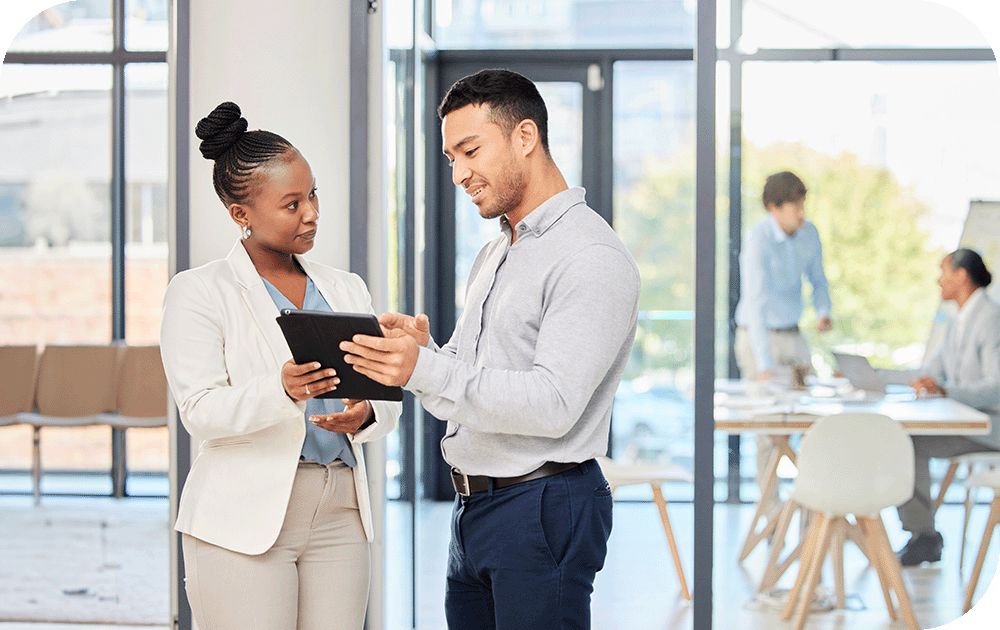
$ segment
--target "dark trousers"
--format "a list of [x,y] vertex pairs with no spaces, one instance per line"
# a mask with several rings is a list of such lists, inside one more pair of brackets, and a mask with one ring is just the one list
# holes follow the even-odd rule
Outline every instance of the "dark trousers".
[[549,630],[590,628],[590,601],[595,575],[603,567],[612,526],[612,500],[609,486],[596,462],[590,460],[571,470],[548,477],[466,497],[458,496],[454,505],[447,574],[446,613],[449,630]]

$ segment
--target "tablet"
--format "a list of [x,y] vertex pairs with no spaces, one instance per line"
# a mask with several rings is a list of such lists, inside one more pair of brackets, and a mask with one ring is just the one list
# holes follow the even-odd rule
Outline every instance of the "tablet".
[[382,337],[382,332],[375,315],[366,314],[283,309],[276,320],[282,331],[296,363],[319,362],[323,368],[333,368],[341,380],[336,389],[320,395],[315,398],[343,398],[365,400],[379,400],[402,401],[402,388],[383,385],[359,373],[344,361],[345,353],[339,348],[339,344],[357,334]]

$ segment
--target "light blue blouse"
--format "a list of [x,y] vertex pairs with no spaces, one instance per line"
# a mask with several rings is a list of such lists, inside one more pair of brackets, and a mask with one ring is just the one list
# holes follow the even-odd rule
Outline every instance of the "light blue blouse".
[[[352,468],[357,464],[349,442],[345,434],[331,432],[314,425],[308,418],[312,415],[337,413],[343,410],[343,404],[339,398],[326,399],[312,398],[307,401],[304,419],[306,431],[300,458],[304,461],[327,464],[339,459]],[[303,308],[309,310],[334,312],[308,276]],[[278,309],[297,309],[274,285],[262,277],[264,284]]]
[[812,299],[818,317],[831,315],[831,303],[828,282],[823,268],[822,247],[818,232],[814,225],[807,221],[792,235],[786,235],[773,216],[769,215],[748,234],[741,256],[741,292],[735,315],[737,325],[747,327],[757,366],[762,370],[769,370],[773,367],[768,330],[797,326],[803,313],[802,292],[802,277],[806,277],[812,286]]

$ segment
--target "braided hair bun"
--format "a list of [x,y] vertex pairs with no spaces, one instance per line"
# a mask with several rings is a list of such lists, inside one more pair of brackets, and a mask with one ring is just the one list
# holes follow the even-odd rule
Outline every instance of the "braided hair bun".
[[195,130],[196,136],[201,139],[200,150],[205,159],[214,160],[219,158],[235,145],[248,128],[248,121],[241,116],[241,110],[237,104],[228,101],[220,104],[207,116],[199,121]]
[[200,150],[205,159],[214,160],[213,183],[217,194],[224,205],[246,202],[254,194],[258,171],[268,163],[287,155],[294,148],[289,141],[274,133],[263,130],[248,131],[248,121],[241,116],[239,105],[228,101],[220,104],[207,116],[198,122],[195,131],[197,137],[202,140]]

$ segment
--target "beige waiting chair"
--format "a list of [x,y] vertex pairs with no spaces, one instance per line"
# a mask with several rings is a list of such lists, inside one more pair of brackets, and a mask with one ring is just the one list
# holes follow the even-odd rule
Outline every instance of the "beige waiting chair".
[[[934,509],[936,510],[943,504],[946,493],[961,468],[965,467],[965,477],[970,480],[978,470],[992,470],[1000,467],[1000,452],[987,451],[964,454],[949,459],[949,466],[941,482],[937,496],[934,501]],[[967,534],[975,486],[965,483],[964,514],[960,549],[959,568],[961,572],[964,567]]]
[[38,361],[38,352],[36,346],[0,346],[0,427],[21,423],[20,414],[33,411]]
[[163,427],[167,425],[167,383],[158,346],[125,346],[120,349],[119,364],[117,372],[116,405],[114,413],[103,413],[98,415],[100,421],[118,429]]
[[33,491],[36,505],[40,500],[41,466],[41,428],[46,427],[74,427],[102,424],[100,414],[112,411],[115,407],[115,384],[117,347],[109,345],[105,346],[46,346],[40,358],[35,399],[37,412],[19,414],[19,420],[33,426],[33,450],[32,463]]
[[1000,522],[1000,471],[994,470],[983,470],[972,474],[966,483],[968,489],[987,488],[993,490],[994,494],[989,514],[974,566],[967,588],[963,607],[963,611],[967,612],[971,609],[973,600],[978,584],[994,530]]
[[112,436],[113,444],[119,445],[121,452],[112,469],[113,496],[124,497],[126,493],[127,464],[125,454],[125,430],[132,428],[153,428],[167,426],[167,385],[158,346],[121,346],[119,350],[116,392],[116,412],[100,414],[99,419],[119,431]]
[[[852,516],[863,537],[863,549],[876,570],[890,618],[897,618],[891,595],[894,591],[905,625],[912,630],[919,629],[902,576],[901,566],[891,547],[880,514],[881,510],[904,503],[912,497],[914,456],[912,440],[897,422],[885,416],[875,414],[847,413],[822,418],[804,435],[798,455],[798,473],[791,499],[813,513],[804,544],[798,574],[783,612],[785,621],[796,615],[794,627],[799,630],[804,626],[831,542],[846,537],[849,526],[848,516]],[[835,545],[833,549],[835,563],[843,545]]]
[[597,458],[605,477],[614,493],[617,488],[630,485],[643,485],[647,484],[651,487],[654,501],[658,507],[661,521],[673,560],[680,585],[682,598],[692,600],[685,576],[680,556],[669,518],[667,504],[662,492],[662,484],[672,481],[692,483],[693,479],[689,471],[680,466],[669,464],[627,464],[615,462],[607,457]]

